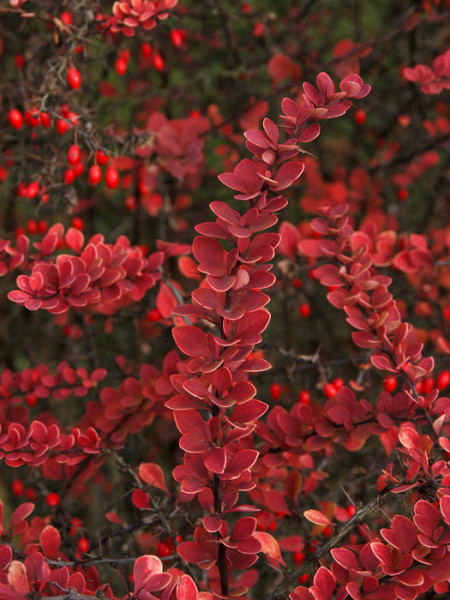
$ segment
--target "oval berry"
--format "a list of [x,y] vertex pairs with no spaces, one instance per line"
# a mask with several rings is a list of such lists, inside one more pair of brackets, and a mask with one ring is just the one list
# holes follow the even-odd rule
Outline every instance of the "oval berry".
[[119,185],[120,179],[118,171],[114,168],[112,167],[108,167],[105,174],[105,182],[107,186],[111,189],[115,188]]

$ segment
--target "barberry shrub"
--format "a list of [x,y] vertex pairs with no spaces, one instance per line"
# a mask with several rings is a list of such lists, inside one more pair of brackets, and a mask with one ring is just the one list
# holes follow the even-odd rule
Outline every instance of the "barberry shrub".
[[0,209],[0,496],[0,598],[7,600],[87,600],[94,597],[115,600],[405,600],[447,598],[450,592],[450,364],[450,241],[445,154],[449,128],[445,94],[450,85],[450,54],[443,44],[449,2],[330,2],[195,2],[187,0],[64,1],[9,0],[0,9],[1,102]]

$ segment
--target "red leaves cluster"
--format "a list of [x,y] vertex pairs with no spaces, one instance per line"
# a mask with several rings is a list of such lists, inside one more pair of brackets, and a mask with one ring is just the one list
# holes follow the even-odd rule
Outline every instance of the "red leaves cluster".
[[403,76],[406,80],[420,85],[420,90],[426,94],[439,94],[445,89],[450,89],[450,49],[443,54],[438,56],[434,59],[432,68],[423,64],[419,64],[412,68],[408,67],[403,69]]
[[[260,549],[276,560],[281,560],[277,543],[268,533],[263,544],[255,537],[256,519],[249,517],[238,519],[230,536],[224,516],[229,511],[249,509],[237,505],[239,492],[253,490],[250,470],[259,455],[256,450],[242,448],[243,440],[247,443],[267,405],[254,398],[255,389],[247,380],[247,372],[265,370],[269,365],[263,360],[250,357],[271,316],[264,308],[269,298],[262,290],[271,287],[275,280],[270,265],[280,238],[276,233],[260,233],[277,223],[275,212],[286,206],[286,201],[278,192],[292,185],[302,174],[305,165],[294,159],[300,150],[297,141],[308,141],[319,134],[317,120],[341,115],[350,107],[350,97],[364,97],[371,89],[357,76],[350,76],[341,82],[341,92],[335,93],[331,79],[324,73],[317,78],[319,91],[306,83],[303,107],[288,99],[283,100],[284,128],[291,137],[280,143],[278,126],[268,118],[264,119],[263,130],[245,131],[247,149],[254,155],[238,163],[233,172],[219,175],[221,182],[237,192],[234,198],[247,203],[240,212],[219,201],[210,203],[217,220],[198,225],[192,250],[200,273],[206,275],[202,285],[192,293],[192,304],[179,307],[174,314],[196,320],[194,324],[174,327],[173,335],[178,348],[188,357],[178,375],[172,375],[171,382],[178,393],[165,404],[175,412],[175,421],[181,434],[180,446],[185,452],[184,463],[174,469],[174,478],[181,483],[182,499],[187,500],[197,495],[204,510],[209,514],[196,529],[193,541],[180,544],[177,551],[186,560],[208,569],[216,565],[220,576],[222,594],[227,594],[234,580],[232,571],[252,566]],[[203,331],[199,319],[211,323],[211,331]],[[225,249],[220,240],[227,240],[229,249]]]
[[450,505],[448,495],[442,495],[439,508],[425,500],[420,500],[415,504],[413,520],[401,515],[395,515],[389,528],[380,529],[382,539],[376,538],[362,546],[339,547],[331,550],[331,554],[335,562],[331,564],[330,570],[322,566],[315,574],[313,584],[309,589],[305,587],[297,587],[290,596],[290,600],[327,600],[332,598],[337,586],[336,599],[343,600],[348,597],[354,600],[414,600],[417,596],[433,587],[439,593],[439,584],[450,577],[450,559],[446,547],[450,540]]
[[361,78],[356,74],[349,75],[340,82],[340,92],[336,92],[333,82],[327,74],[322,72],[317,76],[316,81],[317,89],[306,81],[303,85],[302,103],[299,104],[286,97],[282,102],[283,115],[281,116],[285,123],[285,128],[288,134],[300,142],[310,142],[320,134],[320,124],[316,121],[338,117],[344,115],[351,105],[351,98],[364,98],[370,91],[370,85],[364,84]]
[[[20,275],[17,279],[18,290],[11,291],[8,295],[9,299],[31,310],[44,309],[55,315],[65,313],[70,307],[79,308],[94,304],[96,309],[108,312],[114,309],[117,302],[139,301],[148,289],[152,287],[160,277],[159,269],[164,257],[163,252],[156,252],[145,258],[141,248],[131,246],[127,238],[122,236],[113,244],[105,243],[102,235],[98,234],[92,237],[86,244],[82,232],[71,227],[65,234],[62,226],[57,225],[50,229],[41,242],[34,244],[41,254],[41,259],[34,260],[30,275]],[[52,255],[62,242],[76,254],[60,254],[52,259]]]
[[145,30],[152,30],[156,25],[158,20],[166,19],[169,15],[169,11],[177,5],[178,0],[123,0],[114,2],[113,9],[113,16],[111,32],[122,32],[126,37],[134,37],[137,28],[141,27]]

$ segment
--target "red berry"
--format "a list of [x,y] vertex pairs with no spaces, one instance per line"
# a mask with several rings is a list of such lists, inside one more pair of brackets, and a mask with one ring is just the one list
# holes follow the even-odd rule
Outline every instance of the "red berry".
[[69,149],[67,155],[68,161],[71,165],[75,165],[80,162],[81,158],[81,152],[80,148],[77,144],[73,144]]
[[33,501],[34,501],[37,499],[37,495],[34,489],[32,488],[27,488],[25,491],[25,496],[28,500]]
[[25,120],[28,125],[33,128],[38,126],[40,123],[40,119],[38,115],[38,110],[34,108],[25,112]]
[[47,231],[48,227],[48,225],[46,221],[44,220],[42,220],[38,222],[38,229],[39,233],[43,234]]
[[430,377],[427,377],[423,382],[423,392],[426,394],[430,393],[434,388],[434,378]]
[[307,390],[300,390],[298,397],[298,401],[303,404],[309,404],[310,402],[311,397],[310,396],[310,392]]
[[70,124],[66,121],[62,119],[58,119],[56,123],[56,127],[57,131],[60,135],[62,135],[70,128]]
[[58,506],[60,502],[60,498],[58,493],[54,492],[49,492],[47,495],[45,500],[48,506],[53,507],[54,507]]
[[115,68],[116,72],[119,76],[123,76],[126,73],[128,65],[127,60],[123,57],[119,57],[115,62]]
[[344,384],[344,380],[341,378],[335,378],[332,383],[338,391]]
[[162,316],[160,312],[156,307],[155,309],[151,309],[147,314],[145,319],[151,322],[155,322],[158,321],[162,319]]
[[36,180],[35,182],[30,183],[26,190],[26,195],[29,199],[33,199],[38,194],[39,190],[39,184]]
[[304,562],[306,557],[306,554],[302,552],[296,551],[298,552],[294,552],[293,557],[293,561],[297,566],[301,566]]
[[65,24],[69,26],[72,25],[73,22],[71,13],[67,11],[66,11],[60,14],[60,20]]
[[29,219],[27,222],[27,228],[28,232],[32,235],[36,233],[37,231],[37,223],[35,219]]
[[268,529],[269,531],[274,532],[277,526],[277,522],[274,520],[269,524]]
[[172,41],[173,46],[178,47],[182,45],[185,38],[186,34],[185,30],[181,29],[172,29],[170,33],[171,43]]
[[408,190],[405,188],[399,188],[397,192],[397,196],[399,201],[405,201],[408,197]]
[[303,584],[307,582],[309,578],[309,575],[306,573],[305,573],[298,578],[298,582],[301,584]]
[[72,168],[75,177],[79,177],[84,171],[84,166],[83,162],[79,162],[72,167]]
[[111,189],[115,188],[119,185],[120,179],[118,171],[114,168],[112,167],[108,167],[105,173],[105,182],[107,186]]
[[305,318],[309,317],[311,314],[311,308],[309,304],[305,303],[304,303],[299,306],[298,311],[301,316]]
[[50,114],[47,112],[41,112],[39,117],[41,125],[45,128],[50,128],[52,123]]
[[79,72],[75,67],[72,67],[68,70],[67,75],[67,80],[69,84],[72,89],[78,89],[81,85],[81,76]]
[[171,555],[172,554],[172,550],[167,542],[159,542],[157,546],[157,555],[160,557],[167,557]]
[[367,116],[365,111],[361,109],[358,109],[355,113],[354,117],[357,125],[361,126],[365,123],[366,119],[366,115]]
[[327,397],[328,398],[332,398],[336,395],[338,390],[336,388],[332,383],[326,383],[323,389],[324,393]]
[[23,483],[19,480],[13,480],[11,484],[11,489],[12,491],[15,496],[21,496],[24,492],[24,487]]
[[80,553],[84,553],[89,551],[90,545],[88,540],[84,537],[83,537],[79,539],[77,545],[77,549]]
[[88,177],[90,185],[96,185],[100,182],[102,175],[101,169],[98,165],[94,165],[90,168]]
[[450,306],[445,306],[442,311],[444,320],[449,321],[450,321]]
[[356,509],[355,505],[352,504],[347,507],[347,512],[350,518],[356,513]]
[[75,175],[73,169],[67,169],[64,174],[63,180],[66,185],[71,185],[73,182],[75,178]]
[[280,384],[276,383],[272,383],[270,387],[270,395],[273,400],[279,400],[281,396],[281,388]]
[[322,533],[325,538],[328,538],[332,536],[333,532],[333,529],[330,525],[326,527],[325,528]]
[[72,220],[72,227],[73,227],[81,231],[85,230],[84,229],[84,220],[79,217],[74,217]]
[[253,28],[253,35],[256,37],[260,37],[263,35],[265,28],[264,24],[261,22],[256,22]]
[[18,130],[22,128],[23,124],[23,117],[19,110],[15,109],[13,109],[9,111],[8,115],[8,119],[11,126]]
[[25,63],[25,59],[23,55],[21,54],[16,55],[16,56],[14,60],[15,64],[18,69],[22,69],[23,68]]
[[157,71],[163,71],[165,67],[165,65],[164,61],[162,57],[158,52],[154,52],[152,58],[152,63],[154,67]]
[[436,381],[436,386],[438,390],[442,390],[446,388],[450,383],[450,371],[448,370],[444,370],[446,371],[443,371],[437,376]]
[[302,287],[303,282],[302,281],[299,277],[294,277],[292,280],[292,284],[294,288],[298,289]]
[[142,44],[141,49],[141,56],[145,59],[149,59],[152,54],[153,51],[150,45],[151,44],[145,43]]
[[109,158],[107,154],[101,150],[98,150],[96,153],[96,161],[99,165],[104,166],[108,163]]
[[385,390],[386,391],[390,393],[394,392],[396,390],[397,386],[397,379],[394,377],[387,377],[384,381],[383,385]]

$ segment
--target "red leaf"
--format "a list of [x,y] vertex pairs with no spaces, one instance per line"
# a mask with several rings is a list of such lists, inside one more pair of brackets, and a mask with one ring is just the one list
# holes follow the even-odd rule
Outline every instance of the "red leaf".
[[43,530],[40,535],[40,543],[43,551],[46,557],[52,559],[56,559],[58,556],[61,543],[61,537],[58,531],[52,526],[48,524]]
[[168,318],[172,315],[172,310],[178,306],[177,300],[175,296],[167,284],[162,281],[156,298],[156,306],[163,318]]
[[195,584],[189,575],[184,574],[181,578],[179,583],[176,589],[176,596],[177,600],[197,600],[198,596],[198,592],[197,588]]
[[169,494],[169,491],[166,485],[163,472],[161,468],[158,464],[154,463],[141,463],[139,466],[138,473],[139,477],[147,484],[158,488]]
[[207,469],[213,473],[220,474],[224,472],[226,464],[227,456],[224,448],[217,447],[210,450],[204,460],[204,464]]
[[287,565],[282,557],[278,542],[273,536],[265,532],[255,531],[252,536],[259,541],[261,545],[261,551],[269,557],[280,563],[285,566]]
[[316,573],[314,577],[313,584],[313,593],[316,600],[331,600],[334,590],[336,586],[336,581],[332,573],[325,567],[320,567]]
[[27,594],[30,590],[27,577],[25,565],[18,561],[13,561],[10,566],[8,573],[8,582],[15,591],[23,594]]
[[307,510],[302,513],[309,521],[318,525],[325,526],[331,525],[331,522],[329,518],[321,512],[313,509]]
[[34,509],[35,504],[27,502],[29,503],[24,503],[19,506],[13,513],[11,517],[10,526],[10,530],[14,528],[22,521],[31,514]]
[[210,352],[208,342],[207,335],[197,327],[193,326],[177,326],[172,330],[172,334],[179,349],[188,356],[193,357],[210,357]]

